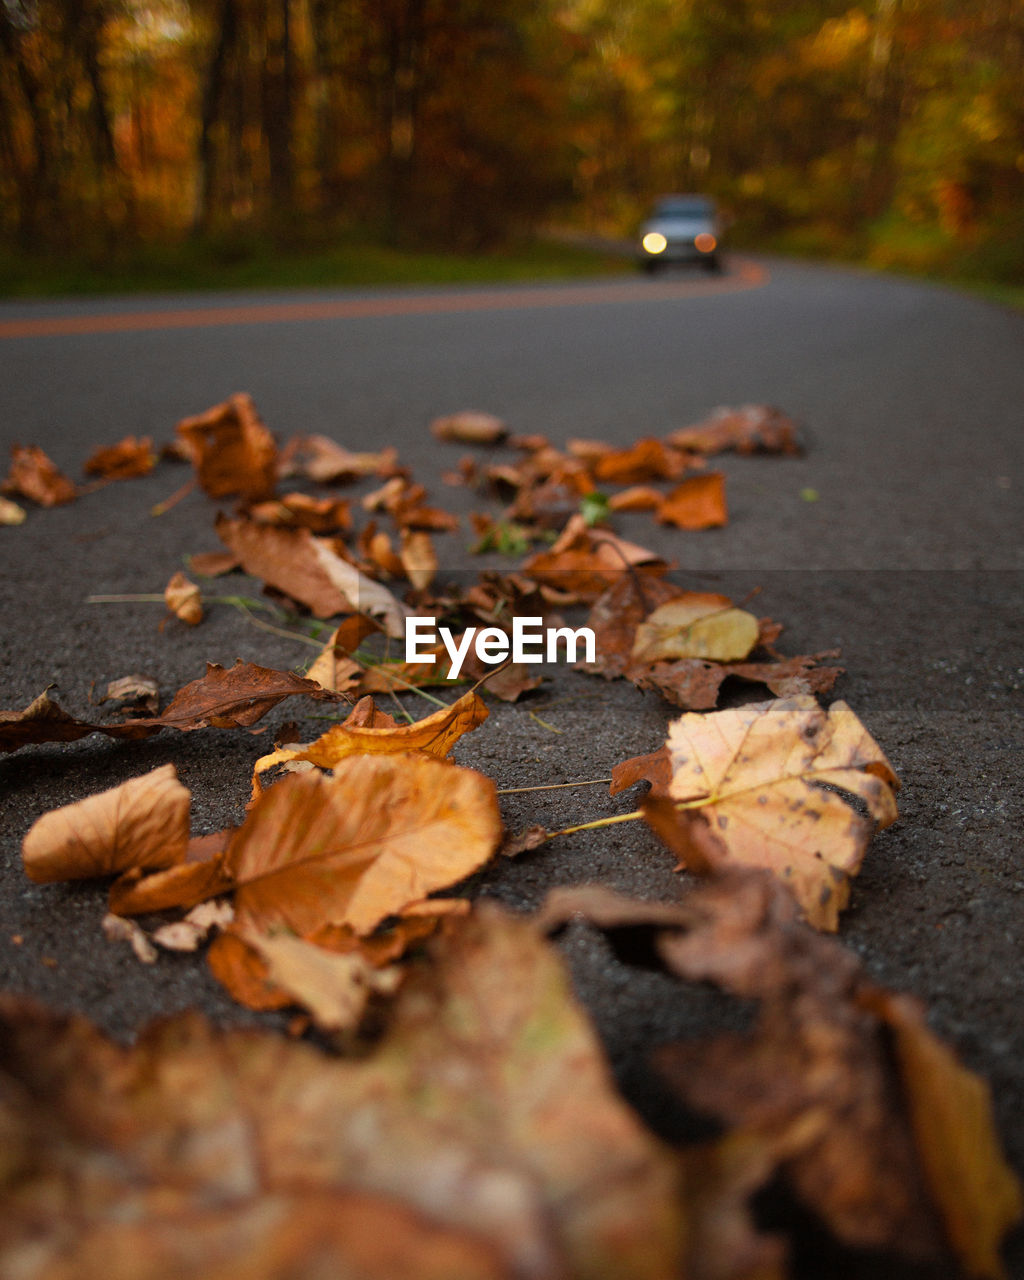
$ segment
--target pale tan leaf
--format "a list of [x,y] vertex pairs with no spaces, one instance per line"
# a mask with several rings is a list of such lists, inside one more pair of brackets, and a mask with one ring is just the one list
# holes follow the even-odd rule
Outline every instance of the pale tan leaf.
[[631,654],[633,663],[646,664],[669,660],[694,658],[726,663],[746,658],[759,641],[759,622],[752,613],[733,607],[728,597],[691,592],[658,606],[637,628]]
[[104,876],[132,868],[168,868],[182,861],[188,848],[190,792],[178,781],[174,765],[167,764],[117,787],[43,815],[26,834],[23,845],[23,866],[29,878],[39,883]]

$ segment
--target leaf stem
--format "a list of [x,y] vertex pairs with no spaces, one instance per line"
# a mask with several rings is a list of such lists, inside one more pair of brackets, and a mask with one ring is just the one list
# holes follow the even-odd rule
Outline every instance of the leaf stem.
[[550,784],[522,787],[503,788],[496,791],[498,795],[514,794],[594,785],[607,784],[611,783],[612,778],[600,778],[598,779],[588,780],[558,784]]
[[638,810],[624,814],[616,815],[546,833],[546,839],[550,840],[558,836],[589,830],[597,829],[621,823],[643,819],[642,811]]

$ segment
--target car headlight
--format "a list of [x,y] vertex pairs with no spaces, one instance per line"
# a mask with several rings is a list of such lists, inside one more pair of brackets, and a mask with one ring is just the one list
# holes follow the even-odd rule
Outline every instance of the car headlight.
[[656,232],[650,232],[643,236],[642,243],[643,248],[648,254],[656,255],[664,252],[667,246],[667,240],[663,234]]

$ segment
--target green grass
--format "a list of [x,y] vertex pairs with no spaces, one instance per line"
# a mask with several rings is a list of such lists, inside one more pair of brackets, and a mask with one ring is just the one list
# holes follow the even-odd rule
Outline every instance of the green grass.
[[432,284],[468,284],[567,279],[632,271],[631,264],[615,256],[573,246],[537,241],[479,254],[404,251],[341,236],[333,246],[314,249],[279,249],[264,241],[237,240],[190,242],[164,246],[134,247],[117,251],[102,260],[71,256],[32,255],[0,249],[0,297],[15,298],[146,292]]

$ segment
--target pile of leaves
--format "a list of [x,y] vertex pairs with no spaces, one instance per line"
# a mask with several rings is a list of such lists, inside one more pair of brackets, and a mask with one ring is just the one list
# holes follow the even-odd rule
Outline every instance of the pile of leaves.
[[[845,702],[819,703],[841,673],[834,651],[786,658],[776,647],[782,628],[730,599],[677,586],[665,561],[610,529],[615,512],[645,510],[685,531],[725,522],[724,478],[704,461],[724,449],[785,454],[799,450],[796,426],[777,410],[754,405],[625,449],[578,439],[561,451],[539,436],[514,437],[490,414],[457,413],[432,424],[438,440],[506,450],[505,461],[464,460],[449,477],[509,503],[473,518],[481,549],[519,551],[520,565],[457,587],[440,581],[434,538],[458,527],[388,450],[355,453],[322,436],[297,437],[280,449],[247,396],[240,395],[180,424],[164,455],[186,460],[205,493],[239,503],[214,523],[224,549],[191,558],[197,577],[244,570],[294,616],[330,623],[330,633],[306,676],[245,663],[210,667],[156,712],[152,687],[119,688],[134,713],[100,724],[70,716],[44,691],[28,707],[0,712],[0,751],[103,734],[131,741],[165,731],[250,728],[287,698],[346,705],[314,741],[284,741],[255,761],[246,816],[237,828],[192,835],[189,794],[170,764],[40,817],[23,838],[24,872],[36,882],[110,878],[104,933],[150,963],[160,949],[199,951],[234,999],[255,1010],[294,1009],[290,1040],[269,1031],[221,1032],[193,1013],[149,1029],[132,1049],[117,1048],[81,1018],[66,1019],[11,996],[0,997],[3,1034],[0,1272],[34,1280],[121,1276],[629,1277],[766,1280],[787,1275],[788,1241],[756,1226],[753,1197],[780,1187],[842,1243],[998,1279],[1000,1240],[1022,1213],[1021,1189],[998,1151],[987,1090],[930,1031],[916,1002],[871,984],[856,956],[818,931],[834,932],[874,832],[896,821],[898,780],[884,753]],[[428,663],[392,661],[387,649],[414,610],[457,633],[478,623],[507,629],[516,615],[548,618],[587,605],[598,651],[580,670],[656,691],[678,710],[658,751],[616,765],[609,794],[646,784],[636,809],[560,831],[505,832],[494,782],[450,759],[455,744],[489,717],[479,686],[415,720],[396,693],[449,682],[443,645]],[[720,1137],[674,1149],[651,1136],[621,1099],[549,937],[570,925],[601,930],[626,962],[657,966],[679,984],[709,982],[758,1010],[751,1031],[662,1048],[657,1067],[682,1104],[717,1120]],[[535,919],[516,918],[459,890],[481,867],[583,829],[641,820],[698,881],[681,905],[635,902],[597,886],[553,891]],[[74,499],[77,488],[37,449],[17,449],[4,492],[45,505]],[[157,462],[150,442],[127,440],[98,452],[85,469],[101,483],[147,473]],[[200,626],[208,603],[198,585],[178,571],[162,593],[174,626]],[[541,678],[513,664],[493,673],[480,661],[466,674],[509,702],[528,695]],[[718,708],[726,694],[753,684],[773,696]],[[278,493],[285,477],[332,491]],[[350,501],[336,485],[377,485]],[[389,695],[398,720],[371,697]]]

